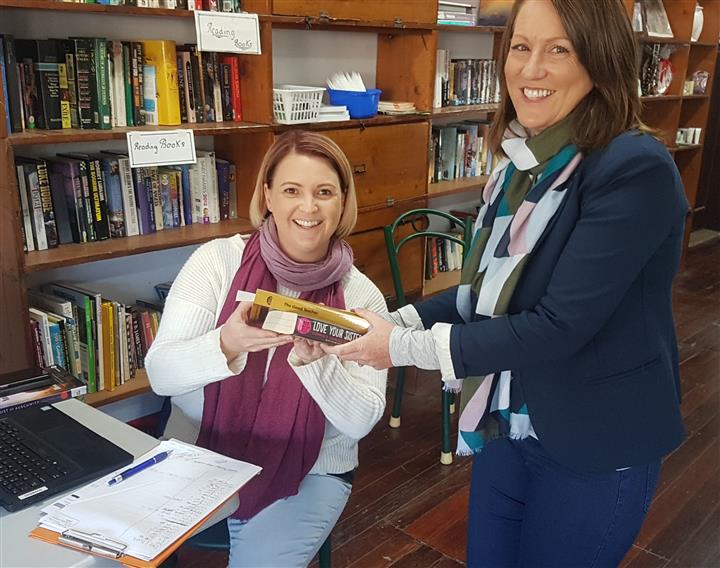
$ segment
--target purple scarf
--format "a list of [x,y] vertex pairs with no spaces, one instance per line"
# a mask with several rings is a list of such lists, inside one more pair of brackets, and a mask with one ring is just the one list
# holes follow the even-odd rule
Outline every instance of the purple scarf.
[[[264,469],[239,492],[240,506],[232,517],[243,520],[249,519],[276,500],[297,494],[299,485],[317,460],[324,434],[325,418],[320,408],[308,393],[286,360],[293,344],[278,347],[267,370],[267,381],[263,381],[269,352],[248,353],[245,369],[238,375],[207,385],[204,389],[204,403],[201,427],[197,444],[227,456],[259,465]],[[301,298],[339,308],[346,308],[340,280],[351,269],[353,261],[352,250],[344,241],[333,239],[325,259],[317,263],[298,263],[287,257],[280,248],[274,221],[271,215],[248,242],[244,250],[241,265],[234,278],[217,322],[218,327],[224,323],[237,306],[236,297],[238,290],[254,292],[259,288],[276,292],[278,283],[301,292]]]

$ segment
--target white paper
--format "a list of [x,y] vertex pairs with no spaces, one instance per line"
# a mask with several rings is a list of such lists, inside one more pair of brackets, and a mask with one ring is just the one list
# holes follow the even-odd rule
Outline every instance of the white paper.
[[173,450],[167,459],[113,486],[108,486],[107,481],[130,466],[124,467],[82,488],[44,508],[39,522],[40,526],[59,532],[69,529],[97,535],[126,545],[125,554],[146,560],[154,558],[233,495],[241,487],[261,471],[260,467],[234,459],[174,439],[162,442],[154,449],[136,460],[134,466],[162,451]]
[[193,164],[197,161],[193,130],[185,129],[145,132],[143,131],[132,131],[127,133],[128,154],[131,168],[166,165]]
[[258,14],[213,12],[209,11],[195,11],[195,23],[198,49],[201,51],[246,54],[261,54]]

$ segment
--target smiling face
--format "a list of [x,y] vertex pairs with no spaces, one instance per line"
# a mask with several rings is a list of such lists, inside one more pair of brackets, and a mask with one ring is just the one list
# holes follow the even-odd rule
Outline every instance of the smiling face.
[[582,99],[593,89],[593,83],[587,71],[580,62],[558,14],[550,0],[528,0],[521,6],[516,18],[508,55],[505,62],[504,71],[508,92],[516,112],[518,121],[533,135],[559,122],[571,113]]
[[298,262],[317,262],[326,256],[329,243],[337,228],[343,212],[344,197],[338,175],[328,161],[317,157],[291,152],[277,164],[270,187],[265,186],[264,194],[267,207],[274,217],[281,248],[289,257]]

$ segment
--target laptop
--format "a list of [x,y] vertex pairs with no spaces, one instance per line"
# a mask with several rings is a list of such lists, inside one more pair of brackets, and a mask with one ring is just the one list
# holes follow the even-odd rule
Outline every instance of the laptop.
[[0,415],[0,505],[12,513],[55,495],[94,480],[133,461],[133,456],[51,405],[40,404]]

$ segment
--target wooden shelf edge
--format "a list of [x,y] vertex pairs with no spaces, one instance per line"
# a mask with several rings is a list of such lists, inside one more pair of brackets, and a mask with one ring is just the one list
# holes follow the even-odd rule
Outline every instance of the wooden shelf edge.
[[210,136],[240,134],[249,134],[269,131],[271,125],[246,122],[224,122],[220,123],[200,123],[165,126],[119,127],[105,130],[93,129],[64,129],[52,130],[36,129],[12,134],[7,138],[13,146],[45,144],[60,144],[76,142],[85,142],[100,141],[126,138],[127,133],[138,131],[147,132],[186,129],[193,130],[196,136]]
[[685,97],[681,95],[645,95],[640,97],[641,102],[645,103],[646,102],[660,102],[675,101],[680,100]]
[[408,32],[429,31],[435,28],[437,24],[413,22],[404,22],[397,24],[393,21],[358,20],[352,19],[341,19],[323,18],[315,16],[260,15],[260,20],[272,23],[273,27],[282,28],[316,30],[334,30],[353,31],[379,31],[383,33],[394,32]]
[[89,405],[94,407],[98,407],[122,400],[151,391],[146,371],[143,369],[136,370],[136,376],[112,391],[105,390],[90,394],[84,396],[84,402]]
[[315,122],[287,125],[285,124],[273,123],[272,128],[273,132],[278,133],[294,129],[301,129],[317,131],[360,128],[383,125],[413,123],[426,121],[428,117],[427,114],[417,113],[416,114],[394,115],[383,115],[379,114],[373,117],[362,119],[354,119],[343,121],[321,122]]
[[504,33],[506,26],[488,26],[476,25],[470,26],[446,24],[435,24],[434,29],[441,31],[455,32],[476,33]]
[[249,233],[254,229],[247,219],[238,219],[214,224],[196,224],[180,228],[168,229],[145,235],[110,239],[102,241],[77,244],[65,244],[53,249],[31,252],[25,255],[25,273],[110,259],[202,243],[218,237],[227,237],[239,233]]
[[471,105],[462,105],[442,107],[433,109],[431,113],[432,117],[438,117],[460,115],[481,112],[493,112],[497,111],[499,107],[499,103],[487,103],[489,104]]
[[680,145],[674,146],[668,149],[673,152],[681,152],[695,150],[700,149],[704,146],[701,144],[684,144]]
[[305,129],[317,131],[358,128],[382,125],[420,122],[428,119],[427,112],[404,115],[379,115],[365,119],[355,119],[346,121],[303,123],[294,125],[249,123],[219,123],[185,124],[173,126],[152,126],[115,128],[107,130],[84,130],[78,129],[44,130],[39,129],[12,134],[7,138],[14,147],[33,145],[59,144],[102,141],[126,138],[127,132],[134,131],[150,132],[154,131],[188,129],[193,130],[196,136],[209,136],[240,135],[270,132],[280,133],[292,129]]
[[481,176],[469,177],[432,183],[428,184],[428,189],[427,198],[433,198],[442,197],[476,190],[484,187],[490,176],[483,175]]
[[39,10],[58,11],[78,13],[88,13],[92,14],[101,13],[137,16],[153,16],[187,18],[193,18],[193,11],[177,9],[155,8],[147,8],[131,6],[120,6],[97,4],[75,3],[64,2],[49,0],[0,0],[0,8],[7,8],[31,10]]

